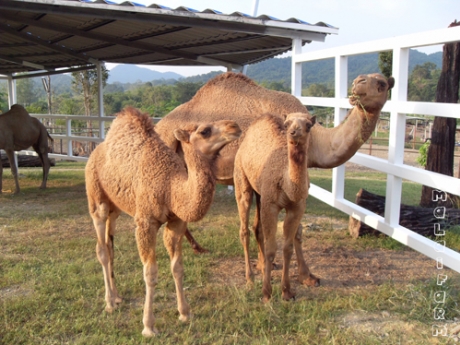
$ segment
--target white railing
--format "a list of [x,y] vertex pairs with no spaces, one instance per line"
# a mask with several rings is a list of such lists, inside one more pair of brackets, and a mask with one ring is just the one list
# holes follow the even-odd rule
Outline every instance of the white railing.
[[[443,44],[460,41],[460,27],[445,29],[346,46],[314,52],[302,53],[300,39],[293,40],[292,76],[292,92],[304,105],[333,107],[335,111],[335,126],[342,121],[350,107],[347,97],[348,65],[348,56],[386,51],[393,51],[393,74],[396,82],[390,99],[381,111],[390,112],[390,132],[387,161],[358,152],[350,161],[387,174],[385,211],[384,218],[349,201],[344,199],[345,165],[333,169],[332,193],[312,184],[310,190],[311,195],[344,212],[404,244],[460,273],[460,253],[446,247],[441,237],[438,243],[399,225],[402,184],[403,179],[429,186],[438,190],[460,195],[460,179],[439,174],[408,166],[403,163],[406,120],[406,114],[416,114],[460,118],[460,104],[445,104],[407,101],[409,49],[418,47]],[[330,58],[335,58],[335,98],[301,97],[301,63]]]

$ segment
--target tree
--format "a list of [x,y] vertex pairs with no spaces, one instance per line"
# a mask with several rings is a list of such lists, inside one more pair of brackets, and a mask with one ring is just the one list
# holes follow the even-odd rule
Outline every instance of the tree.
[[437,68],[436,64],[431,62],[427,62],[422,65],[416,65],[413,70],[409,78],[408,85],[408,100],[413,101],[420,101],[431,102],[435,101],[436,97],[437,82],[440,76],[441,71]]
[[17,80],[16,88],[17,92],[17,103],[21,104],[25,107],[27,107],[38,100],[38,90],[33,81],[32,78],[22,78]]
[[[86,116],[91,116],[91,111],[95,108],[94,101],[95,97],[97,97],[99,91],[97,69],[93,69],[91,70],[87,70],[72,72],[73,81],[72,82],[72,88],[75,92],[83,95],[83,98],[85,113]],[[104,87],[108,78],[109,74],[107,69],[102,65],[102,87]],[[92,129],[92,122],[87,120],[88,136],[93,136]],[[89,148],[90,153],[94,147],[94,143],[90,143]]]
[[[432,132],[431,143],[428,149],[426,170],[432,171],[446,175],[453,176],[454,151],[455,147],[456,118],[435,117],[433,124]],[[443,59],[441,75],[437,85],[436,96],[436,102],[449,103],[458,103],[459,97],[460,67],[460,42],[445,44],[443,48]],[[453,207],[458,206],[458,197],[451,195],[446,202],[439,200],[434,201],[432,196],[433,188],[423,185],[420,205],[424,207],[444,206],[449,207]],[[454,22],[448,27],[459,26],[460,23]]]

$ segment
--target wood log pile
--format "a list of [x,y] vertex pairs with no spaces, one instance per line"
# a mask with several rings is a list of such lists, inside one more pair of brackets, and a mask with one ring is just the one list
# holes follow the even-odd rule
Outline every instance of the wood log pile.
[[[434,228],[435,224],[440,224],[443,229],[449,226],[460,224],[460,209],[450,208],[446,209],[446,215],[444,219],[436,218],[434,214],[436,208],[426,208],[401,204],[400,211],[400,219],[399,224],[423,236],[434,236]],[[385,197],[374,194],[364,189],[360,189],[356,197],[356,204],[373,212],[383,217],[385,208]],[[349,223],[349,231],[352,237],[357,238],[366,234],[378,235],[380,232],[361,222],[350,216]]]
[[[18,155],[18,166],[21,167],[41,167],[42,165],[39,157],[38,156],[28,155]],[[7,157],[5,153],[1,153],[1,159],[2,167],[10,167],[10,165]],[[50,157],[50,162],[51,166],[55,166],[55,159],[51,158]]]

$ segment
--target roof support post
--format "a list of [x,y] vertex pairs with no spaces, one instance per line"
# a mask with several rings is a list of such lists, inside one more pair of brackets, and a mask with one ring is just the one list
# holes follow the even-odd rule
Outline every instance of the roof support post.
[[8,75],[8,98],[9,108],[11,108],[13,104],[14,104],[17,102],[17,98],[16,81],[14,80],[12,75]]
[[[98,88],[98,116],[100,117],[104,117],[103,91],[102,72],[102,65],[104,64],[99,61],[97,62],[96,63],[97,74]],[[103,121],[99,121],[99,137],[102,139],[106,138],[105,137],[105,122]]]

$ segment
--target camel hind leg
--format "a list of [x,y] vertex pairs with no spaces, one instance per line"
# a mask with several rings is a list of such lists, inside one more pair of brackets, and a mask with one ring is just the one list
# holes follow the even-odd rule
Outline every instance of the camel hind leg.
[[245,264],[246,280],[248,285],[252,285],[254,282],[254,274],[251,267],[249,254],[250,234],[248,224],[251,204],[253,197],[253,189],[241,169],[237,166],[235,166],[234,174],[235,190],[235,195],[237,203],[240,221],[240,229],[239,233],[241,242],[244,250]]
[[98,259],[102,266],[104,279],[106,308],[104,309],[108,312],[112,312],[122,300],[118,293],[115,283],[113,267],[114,255],[114,239],[115,221],[120,213],[118,210],[111,212],[110,205],[106,202],[101,202],[96,205],[92,206],[90,201],[91,215],[95,229],[96,229],[97,239],[96,251]]
[[39,140],[36,144],[33,145],[34,150],[36,151],[41,161],[42,165],[43,173],[42,182],[40,188],[45,190],[51,164],[48,155],[48,135],[45,129],[45,133],[41,133]]

